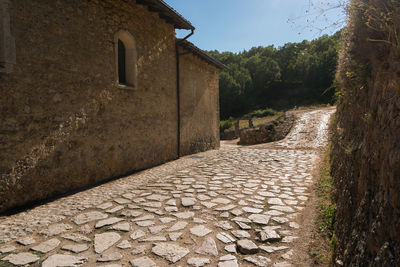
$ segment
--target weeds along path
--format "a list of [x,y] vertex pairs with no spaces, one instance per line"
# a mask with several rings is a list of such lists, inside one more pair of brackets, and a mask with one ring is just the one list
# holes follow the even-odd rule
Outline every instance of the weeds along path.
[[183,266],[291,266],[310,266],[306,247],[312,213],[309,205],[313,197],[311,187],[314,182],[314,172],[322,148],[326,146],[329,117],[335,112],[334,108],[297,113],[298,119],[290,134],[283,140],[275,143],[244,147],[223,145],[219,151],[210,151],[190,156],[60,199],[21,213],[0,218],[0,264],[38,264],[43,260],[43,266],[53,266],[58,261],[71,261],[71,265],[94,266],[109,262],[118,266],[165,266],[172,264]]

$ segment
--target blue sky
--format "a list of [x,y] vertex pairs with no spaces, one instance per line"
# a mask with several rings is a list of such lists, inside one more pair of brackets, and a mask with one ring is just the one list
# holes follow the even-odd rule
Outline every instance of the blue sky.
[[[213,50],[238,52],[249,49],[254,46],[261,46],[274,45],[278,47],[288,42],[297,42],[305,39],[310,40],[314,39],[321,35],[318,28],[322,28],[344,18],[343,9],[334,9],[321,14],[319,7],[328,8],[336,1],[345,1],[343,0],[164,0],[193,24],[196,28],[195,33],[189,40],[204,50]],[[178,31],[178,37],[182,37],[188,33],[184,31]],[[329,34],[335,32],[337,28],[322,32]],[[311,15],[305,12],[310,9]],[[310,7],[310,3],[314,3],[314,7]],[[295,23],[288,23],[288,19]]]

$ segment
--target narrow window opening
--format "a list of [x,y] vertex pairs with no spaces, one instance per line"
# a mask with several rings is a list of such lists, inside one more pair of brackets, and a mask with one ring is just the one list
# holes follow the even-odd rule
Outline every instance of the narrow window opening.
[[128,31],[122,30],[115,35],[115,49],[116,71],[116,82],[118,87],[126,89],[131,89],[137,87],[137,57],[136,44],[134,38]]
[[126,49],[124,44],[119,38],[118,43],[118,73],[119,83],[122,84],[127,84],[126,75]]

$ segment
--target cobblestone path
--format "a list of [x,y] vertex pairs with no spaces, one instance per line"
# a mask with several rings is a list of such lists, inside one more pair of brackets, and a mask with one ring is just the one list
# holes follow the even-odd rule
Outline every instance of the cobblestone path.
[[187,157],[60,199],[14,215],[0,217],[0,266],[24,265],[43,266],[141,266],[296,266],[297,245],[303,229],[301,218],[311,194],[312,174],[321,149],[326,146],[329,117],[335,112],[333,108],[301,113],[290,134],[281,142],[244,147],[223,145],[220,150],[206,152]]

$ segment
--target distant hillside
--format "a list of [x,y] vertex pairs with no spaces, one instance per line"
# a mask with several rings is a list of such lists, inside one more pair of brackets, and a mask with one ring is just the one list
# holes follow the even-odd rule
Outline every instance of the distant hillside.
[[340,31],[331,36],[325,35],[312,41],[304,41],[300,43],[288,43],[278,49],[273,46],[261,47],[254,47],[249,50],[240,53],[209,51],[211,55],[227,65],[229,69],[220,73],[220,100],[221,118],[225,119],[231,116],[237,117],[254,110],[269,107],[280,110],[290,108],[299,105],[329,103],[333,102],[334,90],[332,86],[337,66],[338,53],[340,46]]

